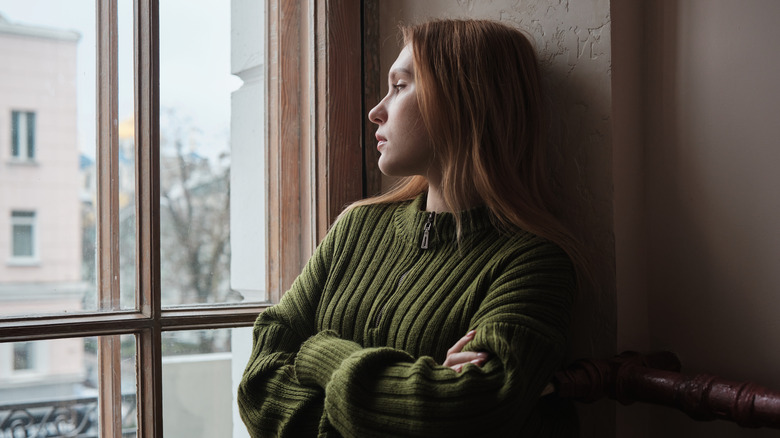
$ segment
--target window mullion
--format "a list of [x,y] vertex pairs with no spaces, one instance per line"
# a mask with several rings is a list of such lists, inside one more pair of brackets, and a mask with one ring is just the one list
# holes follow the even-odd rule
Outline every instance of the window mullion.
[[251,326],[259,314],[270,306],[270,302],[261,304],[239,305],[232,305],[217,307],[207,307],[195,308],[191,307],[173,308],[166,308],[163,312],[162,326],[166,330],[196,330],[201,329],[242,327]]
[[121,370],[121,343],[119,335],[98,336],[98,373],[100,394],[98,398],[99,402],[100,436],[118,438],[122,437],[121,390],[121,373],[116,370]]
[[[98,243],[97,258],[98,310],[110,312],[120,310],[119,267],[119,200],[118,135],[118,58],[117,7],[116,0],[96,1],[97,21],[97,60],[98,76],[97,99],[98,128],[97,167],[98,189],[97,203],[98,215],[97,229]],[[98,336],[98,362],[100,435],[106,437],[121,437],[121,373],[113,372],[120,369],[121,363],[120,336]]]
[[159,171],[159,82],[158,0],[136,0],[135,21],[136,28],[134,46],[135,70],[135,115],[136,167],[137,267],[137,304],[141,313],[159,321],[161,312],[160,289],[159,212],[160,208]]
[[137,394],[138,428],[139,438],[161,438],[163,434],[162,413],[162,370],[161,366],[162,356],[161,348],[162,340],[160,327],[156,326],[150,329],[146,329],[136,336],[137,369],[138,379]]
[[104,311],[119,310],[119,202],[118,129],[117,121],[118,117],[117,28],[116,0],[96,1],[98,29],[97,47],[98,51],[97,126],[98,126],[97,169],[98,186],[97,201],[98,218],[97,227],[98,250],[97,252],[99,309]]
[[137,403],[139,426],[139,437],[144,438],[162,438],[162,383],[160,278],[159,211],[160,204],[159,171],[159,5],[158,0],[136,0],[134,4],[134,35],[136,178],[137,257],[136,264],[137,279],[136,301],[140,311],[151,318],[151,326],[137,334],[137,367],[138,389]]

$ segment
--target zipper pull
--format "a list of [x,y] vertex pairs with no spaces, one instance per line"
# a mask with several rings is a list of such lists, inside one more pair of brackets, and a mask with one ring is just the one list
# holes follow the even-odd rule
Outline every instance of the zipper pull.
[[432,228],[435,217],[435,212],[430,212],[424,225],[424,227],[421,245],[421,249],[429,249],[429,236],[431,228]]

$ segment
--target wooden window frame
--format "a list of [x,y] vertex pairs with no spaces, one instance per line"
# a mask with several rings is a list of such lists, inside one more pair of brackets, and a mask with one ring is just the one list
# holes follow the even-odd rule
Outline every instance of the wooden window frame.
[[[375,191],[367,188],[364,173],[364,134],[366,114],[363,87],[364,76],[373,76],[372,71],[363,72],[363,8],[375,27],[377,7],[374,0],[338,0],[296,1],[268,0],[269,27],[268,62],[268,144],[279,146],[269,149],[269,181],[278,181],[278,185],[269,189],[269,209],[279,220],[269,226],[268,242],[269,276],[268,289],[272,303],[276,302],[298,274],[309,255],[343,207]],[[299,56],[281,56],[281,53],[298,53]]]
[[119,368],[121,334],[136,336],[138,436],[159,438],[163,435],[161,338],[164,331],[250,327],[260,312],[278,301],[340,210],[348,203],[378,191],[379,179],[375,165],[366,167],[365,162],[375,163],[375,154],[365,155],[362,147],[375,151],[372,130],[366,126],[366,107],[378,99],[378,77],[376,0],[265,0],[267,25],[267,146],[269,220],[268,225],[268,301],[263,303],[167,308],[161,307],[160,289],[159,42],[159,0],[134,0],[134,20],[136,183],[136,310],[120,310],[119,272],[118,169],[119,146],[117,120],[118,111],[117,24],[117,0],[97,0],[98,95],[97,214],[98,311],[72,315],[42,315],[0,318],[0,343],[75,337],[99,336],[100,432],[101,437],[121,437],[120,374],[106,371]]

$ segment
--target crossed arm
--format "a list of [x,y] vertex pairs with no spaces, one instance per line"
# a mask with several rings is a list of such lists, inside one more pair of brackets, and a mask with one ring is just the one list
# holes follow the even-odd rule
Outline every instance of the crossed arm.
[[278,304],[260,315],[254,327],[252,355],[239,388],[239,409],[252,436],[309,436],[336,430],[341,436],[452,436],[483,435],[487,426],[492,433],[519,430],[530,414],[552,373],[562,362],[573,289],[572,274],[560,269],[560,259],[538,263],[539,257],[530,257],[535,263],[530,269],[522,259],[511,263],[494,283],[471,321],[472,330],[454,344],[441,365],[428,356],[414,357],[404,351],[385,347],[367,348],[332,331],[317,331],[315,314],[333,252],[333,242],[326,238],[291,289]]
[[438,364],[430,357],[413,357],[404,351],[387,348],[366,348],[331,331],[315,332],[313,325],[315,304],[298,287],[288,292],[279,304],[263,313],[255,324],[253,353],[239,389],[239,403],[242,417],[253,436],[305,436],[334,429],[344,436],[460,436],[485,434],[485,424],[494,432],[519,429],[532,410],[547,381],[562,359],[565,341],[564,327],[554,327],[549,315],[568,314],[569,293],[562,288],[542,292],[530,287],[509,303],[496,304],[490,300],[503,300],[514,286],[499,287],[485,305],[486,310],[475,316],[473,330],[457,341],[449,351],[443,364]]

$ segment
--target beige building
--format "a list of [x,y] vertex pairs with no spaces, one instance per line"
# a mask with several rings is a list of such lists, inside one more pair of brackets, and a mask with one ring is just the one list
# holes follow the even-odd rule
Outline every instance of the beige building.
[[[75,32],[11,23],[0,15],[0,154],[0,316],[12,316],[79,311],[86,289],[82,276],[79,152],[77,147],[76,104],[76,49],[80,36]],[[44,395],[72,394],[74,385],[84,380],[84,347],[81,339],[52,342],[24,342],[0,345],[0,398],[4,402],[13,401],[18,393],[28,398]]]

